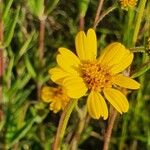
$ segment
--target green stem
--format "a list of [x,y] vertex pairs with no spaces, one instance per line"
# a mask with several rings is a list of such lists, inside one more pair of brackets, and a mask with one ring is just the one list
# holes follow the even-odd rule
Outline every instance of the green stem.
[[60,149],[61,143],[64,136],[65,131],[68,123],[68,121],[73,110],[77,102],[77,99],[73,99],[75,100],[71,100],[66,107],[61,116],[58,127],[56,136],[54,142],[52,150],[56,150]]
[[135,28],[133,35],[132,42],[132,46],[134,46],[136,42],[138,34],[140,27],[140,26],[142,19],[143,14],[146,2],[148,1],[146,0],[141,0],[139,4],[138,12],[136,17]]
[[132,25],[134,21],[134,11],[131,7],[128,11],[128,14],[126,15],[124,29],[123,39],[123,43],[128,47],[130,47],[132,40],[132,38],[133,34],[132,36],[133,32],[133,25]]

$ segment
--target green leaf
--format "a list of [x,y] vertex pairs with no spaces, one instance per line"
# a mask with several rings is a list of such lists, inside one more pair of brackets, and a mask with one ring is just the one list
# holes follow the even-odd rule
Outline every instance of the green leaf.
[[6,18],[10,18],[7,16],[9,16],[10,8],[13,2],[13,0],[9,0],[4,8],[2,18],[4,21]]
[[9,29],[7,29],[7,31],[4,37],[5,37],[4,42],[4,43],[6,47],[9,46],[10,43],[13,37],[15,28],[17,23],[20,10],[20,7],[18,7],[16,11],[15,16],[13,16],[13,19],[12,17],[9,23]]
[[131,78],[135,78],[140,76],[147,72],[150,68],[150,62],[148,63],[144,66],[142,67],[136,72],[131,76]]
[[[32,127],[34,123],[41,123],[43,120],[47,115],[49,111],[47,110],[43,110],[43,111],[42,115],[35,114],[37,115],[35,116],[33,116],[33,118],[25,122],[25,125],[20,129],[13,134],[11,138],[10,138],[8,143],[7,146],[8,150],[10,148],[21,139],[27,134]],[[35,110],[36,112],[39,110]],[[31,108],[33,108],[32,106]]]
[[19,52],[15,59],[15,64],[17,64],[18,60],[27,52],[29,45],[31,42],[35,32],[33,31],[31,34],[31,36],[30,34],[28,38],[19,51]]
[[7,89],[6,87],[5,92],[6,97],[10,98],[9,99],[14,96],[19,89],[23,89],[29,81],[31,79],[31,75],[29,74],[24,74],[24,77],[18,77],[15,81],[11,86],[11,89]]
[[24,56],[25,65],[30,75],[34,78],[36,77],[36,73],[31,63],[27,54],[25,55]]
[[81,17],[85,17],[89,4],[90,0],[80,0],[78,1],[79,5],[79,13]]
[[46,13],[47,15],[51,13],[56,7],[59,1],[60,0],[50,0],[48,3],[48,7]]
[[35,87],[35,86],[30,85],[32,86],[27,88],[29,89],[24,89],[22,92],[22,89],[17,91],[16,90],[16,95],[13,101],[13,104],[15,104],[13,109],[17,111],[17,109],[21,107],[24,103],[26,101],[28,101],[28,97],[29,95]]
[[27,133],[31,128],[36,119],[37,118],[33,118],[30,120],[26,121],[26,124],[22,127],[24,128],[22,128],[16,132],[9,142],[7,146],[8,149],[16,143],[27,134]]
[[7,72],[5,78],[4,76],[5,81],[8,81],[11,77],[13,67],[14,63],[14,57],[13,56],[9,59],[9,63],[7,67]]
[[34,15],[40,19],[42,19],[42,18],[44,14],[44,0],[28,0],[28,5],[29,9],[33,15]]

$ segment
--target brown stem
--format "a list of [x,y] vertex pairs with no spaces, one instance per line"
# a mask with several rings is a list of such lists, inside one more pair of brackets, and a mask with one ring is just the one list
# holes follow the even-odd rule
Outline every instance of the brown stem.
[[80,16],[79,23],[79,28],[80,30],[84,30],[84,17]]
[[116,6],[111,6],[113,7],[110,7],[100,15],[96,22],[94,23],[94,27],[92,28],[96,29],[97,26],[102,19],[111,12],[116,9]]
[[59,134],[61,130],[63,122],[67,112],[64,110],[62,114],[60,119],[59,124],[57,131],[56,138],[55,136],[54,142],[52,148],[52,150],[57,150],[59,146],[60,141]]
[[106,132],[104,136],[104,143],[103,150],[108,150],[111,136],[114,123],[117,115],[117,111],[113,109],[111,113],[110,120],[108,123],[108,126]]
[[[44,63],[43,59],[44,53],[44,47],[45,33],[45,19],[41,19],[43,20],[40,20],[40,25],[39,40],[39,50],[38,48],[39,52],[39,70],[40,70]],[[41,87],[41,83],[39,82],[37,86],[37,93],[38,99],[40,99]]]
[[95,18],[94,25],[95,27],[95,24],[98,20],[99,19],[102,8],[104,0],[99,0],[98,8],[97,9]]
[[44,44],[45,30],[45,19],[44,19],[40,21],[40,27],[39,40],[39,60],[41,64],[42,65],[43,65],[43,61],[44,51]]
[[70,146],[71,144],[71,150],[77,150],[78,148],[78,144],[80,140],[81,135],[85,127],[85,124],[88,122],[86,122],[88,117],[86,108],[85,107],[82,113],[81,111],[82,115],[79,115],[79,119],[80,117],[77,129],[74,136],[73,137]]

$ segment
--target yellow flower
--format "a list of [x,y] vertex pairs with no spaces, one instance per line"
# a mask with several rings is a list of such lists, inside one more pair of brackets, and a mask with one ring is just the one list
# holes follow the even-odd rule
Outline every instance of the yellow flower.
[[97,41],[95,32],[93,29],[89,29],[86,36],[82,30],[78,33],[75,39],[76,51],[78,58],[74,53],[67,49],[63,47],[59,48],[59,53],[57,56],[57,60],[58,66],[51,69],[49,71],[52,80],[57,83],[62,84],[66,89],[69,97],[74,98],[79,98],[83,96],[87,93],[89,93],[87,100],[87,108],[89,113],[92,118],[97,119],[101,117],[107,120],[108,115],[108,111],[106,103],[104,97],[112,104],[119,113],[126,112],[128,111],[129,105],[127,100],[123,93],[116,89],[119,86],[126,88],[133,89],[138,89],[140,85],[139,83],[132,79],[124,76],[121,72],[128,67],[131,63],[133,59],[133,54],[121,44],[117,42],[111,44],[106,47],[102,56],[96,59],[97,55]]
[[120,0],[121,6],[121,7],[126,9],[130,7],[130,8],[134,7],[137,3],[137,0]]
[[55,114],[56,113],[62,109],[63,110],[69,101],[70,99],[67,95],[67,94],[64,88],[59,86],[60,87],[53,88],[55,87],[51,87],[45,86],[44,88],[43,86],[41,93],[41,97],[44,102],[50,103],[49,107],[51,111],[52,110]]

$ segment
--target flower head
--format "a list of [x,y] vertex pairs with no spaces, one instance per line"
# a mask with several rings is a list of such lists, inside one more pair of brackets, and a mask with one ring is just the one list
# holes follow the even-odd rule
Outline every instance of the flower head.
[[55,113],[56,113],[62,109],[63,110],[69,101],[70,99],[67,95],[65,90],[64,88],[59,86],[60,87],[53,88],[55,87],[50,87],[46,86],[42,88],[41,95],[43,101],[51,104],[49,106],[50,110],[51,110]]
[[122,112],[128,112],[129,104],[124,94],[120,92],[117,88],[119,86],[126,88],[133,89],[138,89],[140,85],[134,80],[128,77],[125,77],[121,72],[128,67],[131,63],[133,59],[133,54],[121,44],[117,42],[113,43],[109,45],[104,49],[104,53],[96,60],[97,54],[97,41],[95,32],[93,29],[89,29],[86,36],[82,30],[77,34],[75,40],[76,50],[77,56],[69,50],[65,48],[59,48],[59,53],[57,56],[57,60],[58,66],[51,69],[49,71],[52,80],[57,83],[62,84],[66,89],[68,95],[72,98],[79,98],[83,96],[88,93],[87,103],[87,107],[88,111],[92,118],[97,119],[101,117],[107,120],[108,114],[108,109],[105,100],[105,98],[114,106],[116,110],[122,114]]
[[120,0],[121,7],[124,9],[126,9],[130,8],[135,7],[136,3],[137,5],[137,0]]

